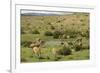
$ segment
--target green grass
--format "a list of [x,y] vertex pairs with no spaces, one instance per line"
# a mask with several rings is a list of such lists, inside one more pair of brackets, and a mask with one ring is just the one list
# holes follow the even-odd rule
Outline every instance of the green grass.
[[46,41],[53,39],[53,37],[49,36],[45,36],[38,34],[22,34],[21,37],[21,41],[33,41],[37,39],[35,38],[40,38],[44,40],[48,40]]
[[[26,60],[24,61],[23,60],[21,61],[26,63],[27,62],[42,62],[55,61],[56,59],[52,53],[52,48],[61,48],[61,46],[59,45],[57,45],[53,43],[55,40],[56,41],[61,41],[58,39],[49,39],[51,40],[47,40],[48,44],[44,44],[42,48],[42,55],[41,56],[45,59],[38,59],[37,57],[33,57],[32,49],[27,47],[21,47],[21,58]],[[89,52],[89,48],[86,47],[86,48],[80,51],[76,52],[75,51],[71,53],[73,54],[66,56],[61,56],[63,55],[59,56],[62,58],[57,61],[62,61],[77,60],[85,60],[89,59],[89,55],[90,57]],[[25,34],[23,37],[23,39],[26,39],[23,41],[28,40],[31,38],[32,41],[32,39],[35,40],[33,39],[34,35],[32,34],[27,34],[29,35]],[[83,46],[88,46],[89,45],[89,41],[85,38],[84,37],[82,43],[83,41]],[[76,39],[74,38],[72,39],[64,39],[67,41],[73,41]],[[48,42],[52,41],[53,41],[53,42],[51,43]],[[35,35],[35,37],[36,36],[38,35]],[[48,58],[49,56],[49,60]]]
[[72,55],[66,56],[59,60],[62,60],[60,61],[73,60],[88,60],[89,58],[89,50],[84,50],[76,52],[75,53],[74,51]]
[[[56,58],[54,56],[51,51],[51,48],[45,49],[42,50],[42,55],[40,55],[44,58],[42,59],[37,58],[39,57],[34,57],[32,53],[32,50],[29,48],[20,48],[22,49],[21,52],[21,58],[23,58],[27,60],[25,61],[21,61],[24,62],[44,62],[55,61]],[[59,55],[59,57],[62,57],[57,61],[63,61],[76,60],[88,60],[89,58],[89,50],[87,49],[84,50],[76,52],[72,52],[72,54],[70,55],[65,56]]]

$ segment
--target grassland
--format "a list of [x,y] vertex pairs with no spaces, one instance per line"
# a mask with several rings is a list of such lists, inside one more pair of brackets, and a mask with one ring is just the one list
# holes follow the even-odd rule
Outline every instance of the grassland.
[[[27,63],[28,62],[42,62],[57,61],[61,61],[78,60],[88,60],[90,56],[89,53],[90,53],[89,49],[90,51],[89,44],[89,14],[87,13],[76,13],[78,12],[71,14],[67,15],[53,16],[23,16],[22,14],[21,19],[21,62]],[[56,59],[52,53],[52,48],[61,48],[61,44],[59,44],[63,41],[74,42],[79,37],[83,38],[82,39],[82,47],[81,45],[82,50],[78,51],[75,51],[75,46],[71,45],[68,46],[72,48],[70,48],[72,52],[70,55],[58,55],[59,59]],[[42,48],[42,55],[41,53],[42,58],[33,57],[33,53],[31,48],[29,48],[29,45],[31,45],[27,42],[34,41],[38,38],[39,38],[46,42],[45,43]]]

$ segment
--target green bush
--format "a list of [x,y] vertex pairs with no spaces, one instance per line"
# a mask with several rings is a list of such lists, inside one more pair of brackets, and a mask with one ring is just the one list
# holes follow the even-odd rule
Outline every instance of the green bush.
[[32,42],[30,41],[22,41],[21,44],[23,47],[29,47]]
[[74,30],[67,30],[66,29],[65,34],[70,36],[70,38],[74,38],[77,37],[78,32]]
[[78,51],[88,49],[90,48],[89,45],[85,45],[79,46],[81,45],[76,45],[75,47],[75,51]]
[[89,45],[83,45],[82,47],[83,51],[85,49],[90,49]]
[[21,25],[21,34],[25,34],[24,26],[23,28]]
[[82,50],[82,46],[78,45],[75,46],[75,51],[79,51]]
[[68,55],[72,54],[72,52],[70,48],[68,47],[63,46],[59,51],[58,54],[63,55]]
[[21,34],[25,34],[25,31],[21,29]]
[[85,21],[83,20],[85,19],[80,19],[81,22]]
[[58,39],[59,37],[59,35],[53,35],[54,40],[55,39]]
[[46,36],[52,36],[54,34],[52,33],[53,32],[47,31],[43,34]]
[[37,30],[35,30],[31,32],[33,33],[31,34],[39,34],[41,33]]
[[90,35],[89,28],[86,32],[86,36],[88,39]]
[[89,38],[89,30],[84,31],[86,32],[79,32],[79,34],[83,37]]
[[58,39],[60,35],[63,35],[63,32],[59,31],[54,31],[53,36],[54,39]]
[[51,29],[54,30],[56,28],[53,26],[51,26]]
[[75,38],[76,36],[76,34],[72,34],[74,35],[70,35],[70,38]]

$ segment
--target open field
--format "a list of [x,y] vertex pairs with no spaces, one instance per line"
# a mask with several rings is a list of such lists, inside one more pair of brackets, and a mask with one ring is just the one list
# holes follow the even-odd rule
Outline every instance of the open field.
[[[74,12],[76,13],[65,15],[59,15],[51,16],[53,15],[43,16],[35,16],[21,15],[21,62],[27,63],[28,62],[44,62],[57,61],[61,61],[78,60],[88,60],[90,58],[89,37],[89,13],[82,13]],[[41,53],[37,54],[38,53],[34,54],[32,49],[35,47],[32,47],[31,49],[30,45],[33,42],[37,42],[37,39],[42,39],[40,40],[44,42],[41,46],[38,47],[41,49]],[[56,52],[56,54],[52,52],[53,48],[57,50],[57,53],[54,49],[54,52]]]
[[[28,48],[22,48],[22,53],[21,57],[22,57],[21,61],[25,63],[26,62],[44,62],[48,61],[46,62],[55,61],[59,61],[49,52],[52,50],[49,49],[44,51],[44,50],[42,51],[46,52],[46,56],[45,54],[41,55],[45,57],[41,58],[43,59],[35,58],[32,56],[32,50]],[[66,56],[59,56],[62,57],[58,60],[60,61],[64,61],[77,60],[88,60],[89,58],[89,50],[81,50],[83,51],[73,52],[73,54]]]

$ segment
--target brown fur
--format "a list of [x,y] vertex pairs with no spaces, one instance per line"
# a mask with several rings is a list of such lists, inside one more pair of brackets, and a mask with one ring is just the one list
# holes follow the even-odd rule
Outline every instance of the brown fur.
[[34,54],[39,55],[41,54],[41,49],[38,47],[33,47],[32,50]]

